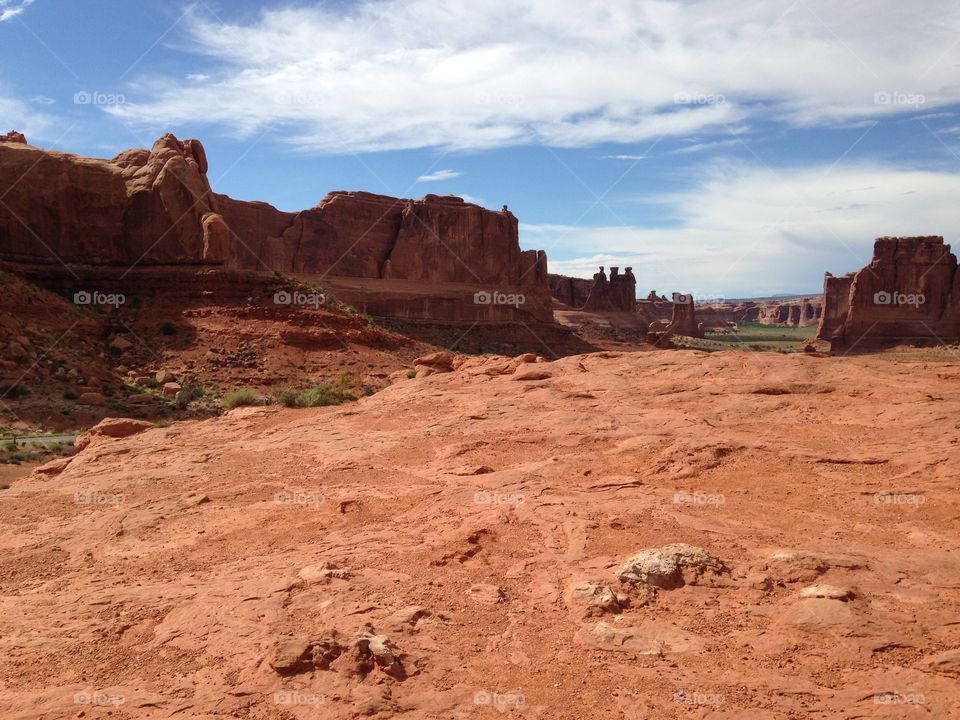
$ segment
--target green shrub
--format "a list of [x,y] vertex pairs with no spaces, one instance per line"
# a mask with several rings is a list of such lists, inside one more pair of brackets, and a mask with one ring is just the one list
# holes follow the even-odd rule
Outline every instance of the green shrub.
[[254,390],[247,388],[236,388],[226,393],[223,397],[221,401],[222,406],[227,409],[231,409],[242,406],[253,406],[260,405],[262,401],[260,396]]
[[412,368],[407,371],[406,376],[409,379],[413,379],[416,377],[417,371]]
[[168,336],[172,336],[177,333],[177,329],[171,322],[166,322],[161,325],[160,330],[163,335]]
[[297,398],[297,402],[300,407],[316,407],[336,405],[357,399],[348,390],[341,385],[335,386],[328,383],[322,383],[302,391]]
[[68,389],[63,392],[63,399],[68,400],[75,400],[78,398],[78,394],[72,390]]
[[276,402],[287,407],[298,407],[298,393],[293,389],[286,386],[280,386],[272,388],[272,394]]

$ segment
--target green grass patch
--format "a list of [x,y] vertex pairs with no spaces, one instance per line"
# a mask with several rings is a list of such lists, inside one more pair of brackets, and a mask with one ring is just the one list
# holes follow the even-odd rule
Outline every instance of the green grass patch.
[[263,401],[260,395],[254,390],[247,388],[236,388],[225,393],[221,401],[221,405],[226,409],[231,409],[243,406],[252,406],[261,405]]

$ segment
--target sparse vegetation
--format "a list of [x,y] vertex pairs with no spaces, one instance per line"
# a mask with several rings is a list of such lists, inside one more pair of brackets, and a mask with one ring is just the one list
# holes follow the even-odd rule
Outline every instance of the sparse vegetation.
[[802,343],[812,340],[816,336],[817,326],[799,328],[790,326],[768,325],[757,323],[743,323],[737,331],[708,331],[705,338],[697,338],[679,337],[674,339],[674,343],[679,347],[709,351],[739,349],[746,351],[768,352],[772,351],[785,352],[795,352],[800,350]]
[[413,379],[416,377],[417,371],[412,368],[407,370],[406,375],[407,379]]
[[290,408],[318,407],[337,405],[358,399],[350,391],[349,379],[345,374],[340,377],[336,384],[326,383],[321,383],[299,391],[286,386],[279,386],[272,389],[272,394],[276,402]]
[[248,388],[236,388],[226,393],[221,400],[221,405],[226,409],[231,409],[243,406],[254,406],[262,404],[262,399],[260,395],[253,390]]
[[164,322],[160,328],[161,333],[166,336],[172,336],[177,334],[177,329],[172,323],[168,322]]

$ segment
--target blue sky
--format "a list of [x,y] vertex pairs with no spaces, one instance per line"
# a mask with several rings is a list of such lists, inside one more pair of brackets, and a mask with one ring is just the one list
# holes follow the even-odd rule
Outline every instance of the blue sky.
[[589,277],[598,265],[633,265],[641,289],[682,290],[708,296],[737,297],[818,291],[825,270],[840,274],[868,263],[874,236],[939,233],[956,244],[960,220],[960,6],[952,1],[844,3],[828,0],[705,1],[613,0],[588,7],[571,0],[429,0],[345,2],[58,0],[0,0],[0,130],[21,129],[36,146],[106,157],[128,147],[147,146],[164,131],[204,141],[214,189],[242,199],[262,199],[288,211],[312,206],[333,189],[360,189],[394,195],[455,194],[495,209],[506,203],[520,219],[522,246],[547,249],[552,271]]

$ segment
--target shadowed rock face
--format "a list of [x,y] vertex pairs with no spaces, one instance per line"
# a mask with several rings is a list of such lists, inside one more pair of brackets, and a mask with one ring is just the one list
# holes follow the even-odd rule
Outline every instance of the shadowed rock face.
[[532,307],[549,310],[546,257],[542,251],[520,251],[517,219],[507,210],[492,212],[457,198],[431,195],[415,201],[358,192],[332,192],[314,207],[297,213],[283,212],[265,203],[239,201],[213,192],[207,179],[207,161],[201,142],[163,135],[150,150],[128,150],[108,161],[33,148],[18,133],[0,136],[0,187],[10,188],[0,208],[0,258],[28,264],[84,264],[105,266],[207,264],[229,268],[315,275],[480,285],[490,292],[522,293]]
[[823,317],[817,337],[831,341],[833,349],[866,348],[905,342],[924,343],[937,343],[960,339],[960,274],[957,267],[957,260],[940,236],[924,237],[885,237],[876,239],[872,263],[856,273],[837,278],[827,273],[825,280],[825,299]]

